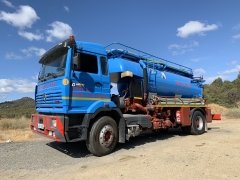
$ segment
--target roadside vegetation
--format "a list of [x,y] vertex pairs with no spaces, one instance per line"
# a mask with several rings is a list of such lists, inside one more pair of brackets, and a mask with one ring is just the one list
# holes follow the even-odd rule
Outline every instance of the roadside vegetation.
[[34,136],[35,138],[35,134],[32,133],[29,128],[30,118],[20,117],[22,118],[12,119],[4,118],[0,119],[0,143],[3,142],[9,141],[9,140],[14,142],[25,141],[31,140]]
[[225,115],[227,118],[232,119],[240,119],[240,108],[231,108],[233,109],[228,109],[228,110]]
[[27,118],[23,117],[22,118],[16,119],[9,119],[5,118],[0,120],[0,130],[3,131],[10,130],[25,129],[29,127],[30,119],[31,118]]
[[28,97],[24,97],[22,98],[17,100],[11,101],[7,101],[0,103],[0,119],[18,119],[23,117],[28,118],[30,118],[31,114],[35,113],[35,103],[34,99]]
[[208,84],[204,85],[204,95],[207,100],[209,104],[216,104],[220,105],[224,107],[231,108],[239,108],[240,106],[240,73],[239,73],[236,79],[233,81],[232,82],[227,80],[224,81],[220,78],[219,78],[215,80],[210,84]]

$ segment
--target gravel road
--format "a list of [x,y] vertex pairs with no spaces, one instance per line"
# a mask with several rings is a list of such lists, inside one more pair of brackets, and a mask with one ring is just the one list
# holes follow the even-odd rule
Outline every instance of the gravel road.
[[91,155],[87,150],[84,142],[76,143],[58,143],[50,141],[47,139],[36,141],[17,143],[8,143],[0,144],[0,179],[27,179],[62,179],[75,180],[79,179],[83,180],[88,179],[106,179],[104,180],[120,179],[180,179],[184,180],[189,179],[240,179],[240,120],[226,120],[222,121],[215,121],[207,127],[209,127],[208,133],[198,136],[187,136],[182,133],[180,129],[173,129],[164,134],[160,133],[146,133],[140,136],[130,139],[130,141],[124,144],[118,144],[115,151],[110,155],[103,157],[96,157]]

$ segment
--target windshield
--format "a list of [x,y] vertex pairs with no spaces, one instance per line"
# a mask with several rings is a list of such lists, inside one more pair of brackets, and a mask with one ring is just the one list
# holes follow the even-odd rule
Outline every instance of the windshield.
[[62,76],[65,74],[65,70],[67,55],[68,48],[61,48],[49,55],[48,56],[44,61],[43,64],[42,69],[39,75],[39,81],[44,81],[48,79],[55,78],[61,76]]

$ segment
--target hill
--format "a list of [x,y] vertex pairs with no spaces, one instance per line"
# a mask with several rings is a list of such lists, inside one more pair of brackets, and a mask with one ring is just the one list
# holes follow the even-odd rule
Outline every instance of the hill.
[[0,119],[3,118],[18,118],[23,117],[30,118],[31,114],[35,113],[35,103],[34,99],[28,97],[24,97],[22,98],[17,100],[11,101],[6,101],[2,103],[0,103]]

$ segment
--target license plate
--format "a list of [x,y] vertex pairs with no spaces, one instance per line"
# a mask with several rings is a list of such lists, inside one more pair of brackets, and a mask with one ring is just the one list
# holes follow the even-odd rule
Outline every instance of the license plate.
[[44,124],[42,124],[38,123],[38,128],[40,129],[44,129]]

